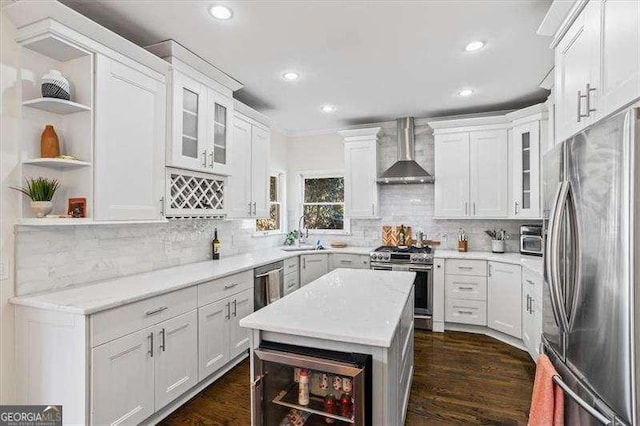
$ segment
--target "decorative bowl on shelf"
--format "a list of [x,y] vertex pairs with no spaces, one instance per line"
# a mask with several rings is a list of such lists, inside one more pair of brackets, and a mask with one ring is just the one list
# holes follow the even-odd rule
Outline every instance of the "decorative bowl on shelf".
[[70,85],[68,80],[62,76],[61,72],[56,70],[50,70],[48,74],[44,75],[41,81],[41,89],[43,97],[63,99],[69,101],[70,99]]
[[52,211],[52,201],[31,201],[30,205],[31,209],[35,215],[39,218],[43,218]]

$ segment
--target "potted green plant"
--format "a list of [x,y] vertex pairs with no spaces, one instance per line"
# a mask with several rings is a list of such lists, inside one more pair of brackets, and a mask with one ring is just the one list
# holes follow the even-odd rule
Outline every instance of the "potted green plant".
[[22,193],[31,199],[30,207],[38,218],[42,218],[52,211],[52,199],[59,186],[59,181],[55,179],[50,179],[43,177],[37,177],[39,178],[26,179],[26,187],[10,187]]

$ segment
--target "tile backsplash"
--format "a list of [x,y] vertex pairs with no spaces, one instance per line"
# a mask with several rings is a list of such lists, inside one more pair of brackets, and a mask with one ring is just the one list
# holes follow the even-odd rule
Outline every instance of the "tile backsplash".
[[227,256],[282,245],[284,236],[253,237],[254,222],[250,220],[194,220],[173,220],[162,224],[87,225],[60,227],[16,227],[16,295],[22,295],[112,278],[206,260],[211,256],[211,243],[216,226],[222,246],[222,255]]

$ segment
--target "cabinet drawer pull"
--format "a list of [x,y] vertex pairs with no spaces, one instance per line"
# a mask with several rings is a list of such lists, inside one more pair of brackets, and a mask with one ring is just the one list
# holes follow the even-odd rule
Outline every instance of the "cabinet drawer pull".
[[253,202],[253,215],[257,215],[257,202]]
[[351,264],[352,262],[352,260],[342,259],[339,261],[342,263],[347,263]]
[[251,202],[249,202],[248,205],[249,209],[248,211],[248,215],[251,216],[252,214]]
[[468,270],[472,270],[474,268],[471,266],[458,266],[458,269]]
[[213,168],[214,166],[214,154],[212,151],[210,154],[209,152],[210,162],[210,168]]
[[153,358],[154,354],[154,334],[155,333],[151,332],[148,337],[150,341],[150,348],[148,352],[149,353],[151,358]]
[[583,95],[581,91],[579,89],[577,92],[577,122],[581,122],[581,118],[587,117],[589,116],[588,112],[587,114],[582,114],[581,103],[582,98],[586,98],[587,106],[587,110],[588,108],[588,92],[587,95]]
[[473,315],[474,313],[475,312],[464,310],[458,310],[459,315],[460,314],[469,315]]
[[230,303],[227,303],[226,305],[227,311],[227,315],[226,313],[225,319],[230,319],[231,314],[230,311]]
[[203,157],[203,162],[202,166],[205,167],[207,167],[207,152],[205,149],[202,153]]
[[471,291],[474,290],[474,287],[466,286],[459,286],[458,289],[461,290],[467,290]]
[[518,201],[515,201],[514,204],[514,215],[517,215],[518,213],[518,208],[519,204]]
[[231,289],[239,285],[237,284],[239,283],[235,283],[233,284],[228,284],[224,286],[224,289],[227,290]]
[[161,341],[160,349],[164,352],[166,351],[166,335],[165,328],[162,328],[161,333],[160,331]]
[[144,314],[147,316],[151,316],[162,312],[168,309],[168,307],[164,306],[161,307],[154,310],[148,311]]
[[528,279],[524,280],[529,284],[531,285],[535,285],[536,284],[532,281]]
[[596,90],[597,89],[591,87],[590,84],[586,84],[586,116],[589,117],[591,112],[595,112],[596,110],[595,108],[591,108],[591,104],[590,100],[591,96],[590,97],[591,92]]
[[237,302],[235,298],[232,303],[233,303],[233,316],[236,317],[237,317]]

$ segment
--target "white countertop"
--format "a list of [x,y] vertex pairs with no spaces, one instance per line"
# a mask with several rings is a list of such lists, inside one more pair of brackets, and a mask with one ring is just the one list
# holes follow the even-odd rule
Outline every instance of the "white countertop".
[[336,269],[283,298],[240,320],[240,326],[248,328],[287,334],[305,336],[322,339],[389,348],[408,296],[412,290],[415,277],[415,272],[400,272],[348,269]]
[[78,314],[87,315],[183,288],[255,268],[267,264],[303,254],[323,254],[333,253],[368,254],[373,249],[369,247],[350,247],[317,251],[282,251],[278,246],[271,249],[226,257],[213,261],[205,261],[139,274],[43,293],[14,297],[9,300],[13,304]]
[[496,253],[485,251],[481,251],[459,252],[455,250],[443,250],[437,249],[434,253],[434,258],[471,259],[493,261],[506,263],[520,265],[526,268],[542,277],[543,275],[543,264],[542,257],[523,255],[519,253]]

